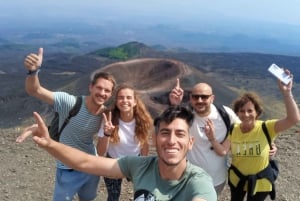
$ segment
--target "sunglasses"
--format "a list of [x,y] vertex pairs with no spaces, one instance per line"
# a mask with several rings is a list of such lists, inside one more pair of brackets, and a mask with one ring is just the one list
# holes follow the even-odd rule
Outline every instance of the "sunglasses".
[[198,94],[191,94],[192,99],[195,100],[199,100],[200,97],[202,101],[203,99],[204,101],[211,97],[213,95],[208,95],[200,94],[202,95]]

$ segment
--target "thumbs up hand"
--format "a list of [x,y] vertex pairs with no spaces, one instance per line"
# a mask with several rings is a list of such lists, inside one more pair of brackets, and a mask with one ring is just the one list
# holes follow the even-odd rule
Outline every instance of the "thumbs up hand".
[[39,48],[39,50],[37,54],[33,53],[30,54],[26,56],[25,60],[24,61],[24,65],[27,70],[32,71],[37,70],[42,65],[43,55],[43,48]]

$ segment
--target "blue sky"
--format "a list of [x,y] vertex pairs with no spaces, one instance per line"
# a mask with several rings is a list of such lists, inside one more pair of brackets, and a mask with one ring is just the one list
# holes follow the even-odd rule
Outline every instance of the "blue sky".
[[0,19],[6,19],[13,18],[17,16],[24,18],[29,17],[55,17],[59,16],[81,18],[94,19],[103,14],[118,15],[122,13],[126,15],[150,15],[167,16],[168,18],[183,21],[187,19],[204,17],[211,18],[220,18],[224,17],[249,20],[256,20],[296,25],[300,25],[300,1],[296,0],[283,1],[281,0],[211,0],[189,0],[185,1],[179,0],[107,0],[89,0],[85,1],[57,0],[46,1],[40,0],[11,0],[2,2],[0,8]]

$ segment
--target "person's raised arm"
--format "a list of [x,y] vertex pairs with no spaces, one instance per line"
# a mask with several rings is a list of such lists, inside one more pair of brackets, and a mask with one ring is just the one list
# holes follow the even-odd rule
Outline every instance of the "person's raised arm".
[[180,87],[180,81],[178,77],[177,79],[176,86],[172,89],[169,95],[169,101],[171,105],[179,105],[182,101],[184,93],[183,89],[181,88]]
[[[99,131],[98,137],[97,148],[97,152],[99,156],[105,156],[106,153],[109,145],[109,139],[113,132],[115,128],[115,127],[112,123],[111,118],[112,120],[111,113],[110,111],[108,114],[108,119],[105,113],[102,113],[103,118],[102,119],[101,127],[102,127]],[[101,135],[100,133],[101,131]],[[102,136],[103,134],[103,138]]]
[[[278,85],[281,92],[283,96],[285,106],[286,110],[286,117],[277,121],[275,124],[275,132],[278,133],[288,129],[296,124],[296,123],[300,121],[300,115],[298,107],[295,101],[292,93],[293,81],[292,79],[287,85],[286,85],[281,82],[278,79]],[[291,73],[287,70],[284,71],[290,76],[292,76]]]
[[107,177],[116,178],[123,178],[124,176],[121,171],[118,163],[117,159],[113,159],[91,155],[74,148],[55,141],[50,138],[47,127],[42,119],[38,113],[34,112],[34,116],[38,125],[32,129],[25,131],[26,132],[32,132],[34,142],[44,149],[50,154],[71,168],[92,174],[99,175]]
[[33,96],[44,102],[48,103],[48,104],[52,105],[54,100],[52,91],[46,89],[40,85],[39,76],[38,78],[38,73],[42,64],[43,56],[43,48],[39,48],[38,54],[36,54],[32,53],[25,57],[24,64],[25,67],[28,71],[27,76],[25,82],[25,88],[27,93],[31,96]]

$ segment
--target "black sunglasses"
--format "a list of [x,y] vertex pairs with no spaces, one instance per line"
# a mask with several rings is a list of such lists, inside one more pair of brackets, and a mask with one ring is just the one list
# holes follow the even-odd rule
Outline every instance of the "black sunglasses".
[[199,100],[197,99],[202,98],[200,99],[205,101],[206,100],[210,97],[211,97],[211,95],[207,95],[201,94],[202,95],[198,94],[191,94],[192,99],[195,100]]

